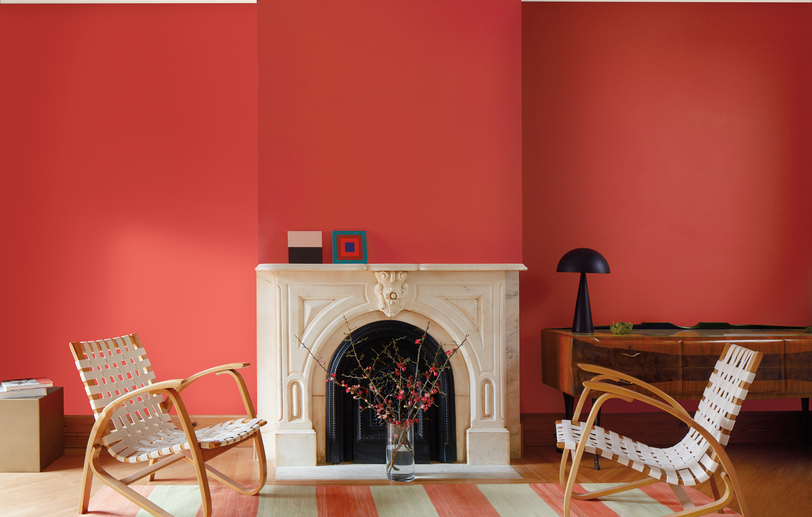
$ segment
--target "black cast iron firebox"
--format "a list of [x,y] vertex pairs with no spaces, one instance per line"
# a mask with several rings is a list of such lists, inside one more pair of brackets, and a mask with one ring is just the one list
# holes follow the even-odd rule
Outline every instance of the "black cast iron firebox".
[[[350,461],[357,463],[385,463],[386,425],[370,410],[361,410],[358,401],[334,383],[328,383],[327,388],[326,413],[326,451],[327,461],[335,464]],[[427,411],[421,411],[415,426],[415,459],[417,463],[427,463],[431,461],[456,462],[456,445],[453,374],[449,367],[439,376],[438,385],[442,393],[435,398],[436,404]],[[418,347],[414,342],[423,336],[423,330],[405,322],[389,320],[370,323],[352,332],[352,336],[359,356],[369,358],[393,339],[405,337],[398,341],[399,352],[404,358],[417,359]],[[354,370],[357,365],[355,358],[347,355],[351,350],[351,343],[347,337],[340,345],[330,361],[328,375],[335,373],[339,377]],[[433,357],[441,347],[431,335],[426,336],[421,357]]]

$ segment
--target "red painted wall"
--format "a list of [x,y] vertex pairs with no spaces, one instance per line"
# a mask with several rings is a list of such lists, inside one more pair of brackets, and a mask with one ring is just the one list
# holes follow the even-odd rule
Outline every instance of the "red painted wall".
[[[1,5],[0,12],[0,222],[2,229],[0,327],[3,333],[0,378],[46,375],[65,388],[65,414],[88,414],[90,408],[67,346],[69,341],[140,333],[160,379],[180,378],[218,363],[255,360],[255,282],[257,219],[256,5]],[[206,400],[218,386],[228,386],[229,380],[218,377],[184,393],[191,411],[197,414],[235,414],[243,408],[236,391]],[[256,385],[253,368],[245,374],[250,386]]]
[[287,230],[322,230],[325,262],[332,262],[331,232],[335,230],[366,230],[369,262],[515,263],[522,262],[521,167],[521,73],[520,2],[499,0],[421,0],[401,2],[319,0],[315,1],[260,2],[258,6],[259,73],[259,262],[287,262]]
[[[538,331],[547,326],[570,326],[578,278],[553,272],[560,255],[577,246],[595,247],[609,259],[613,274],[589,277],[595,322],[665,320],[688,324],[715,319],[738,323],[810,324],[811,217],[809,208],[812,122],[808,5],[677,5],[565,4],[477,1],[388,3],[262,2],[258,5],[0,6],[0,217],[2,228],[2,378],[46,374],[67,388],[66,414],[89,412],[66,346],[68,341],[140,332],[162,378],[179,377],[218,362],[255,359],[254,267],[257,261],[286,262],[286,230],[367,229],[371,262],[524,262],[530,269],[521,275],[523,412],[559,411],[559,394],[540,385]],[[238,413],[239,405],[189,392],[192,412]]]
[[[555,273],[557,262],[567,250],[588,246],[601,252],[610,264],[612,274],[588,276],[595,325],[618,321],[668,321],[689,326],[701,321],[725,321],[735,324],[809,325],[812,260],[812,155],[809,148],[812,141],[812,4],[620,4],[526,3],[522,5],[523,140],[523,259],[528,268],[521,282],[522,412],[551,412],[563,410],[560,394],[540,384],[540,329],[571,326],[578,283],[577,275]],[[750,408],[799,408],[798,402],[765,402],[750,404]]]

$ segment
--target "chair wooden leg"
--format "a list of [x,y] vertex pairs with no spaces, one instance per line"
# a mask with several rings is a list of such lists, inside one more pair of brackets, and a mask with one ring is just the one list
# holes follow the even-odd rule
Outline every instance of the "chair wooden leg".
[[80,497],[79,514],[85,514],[88,510],[93,473],[91,469],[91,465],[94,460],[94,456],[98,455],[100,450],[98,447],[94,447],[92,443],[89,443],[86,450],[82,476]]
[[559,483],[562,489],[564,489],[566,485],[567,479],[567,473],[566,468],[570,454],[570,450],[565,448],[562,451],[560,466],[559,471]]
[[[259,473],[259,483],[253,488],[249,488],[231,478],[208,464],[204,464],[206,472],[211,476],[227,486],[243,495],[252,496],[257,494],[264,486],[267,479],[267,462],[261,437],[258,432],[254,439],[255,450],[257,458]],[[188,461],[192,463],[195,462],[187,450],[183,457]]]
[[[720,499],[720,495],[719,488],[717,482],[717,476],[713,475],[709,481],[710,486],[712,495],[713,495],[714,499]],[[717,513],[724,513],[724,509],[720,509]]]
[[[212,504],[211,495],[206,472],[206,466],[201,457],[195,461],[195,469],[198,480],[202,503],[202,517],[211,517],[212,511]],[[198,451],[197,450],[199,456],[199,449]]]
[[261,430],[258,430],[255,435],[254,440],[254,450],[257,457],[260,478],[257,489],[252,495],[258,493],[265,484],[267,479],[267,462]]
[[564,496],[563,517],[570,517],[570,513],[571,501],[578,470],[578,468],[584,452],[583,441],[573,454],[572,464],[567,481],[566,486],[564,486]]
[[[200,448],[196,442],[190,450],[185,451],[189,456],[184,455],[186,459],[192,462],[194,467],[200,491],[202,503],[202,513],[197,513],[203,517],[211,517],[212,509],[212,502],[209,484],[208,485],[207,468]],[[185,431],[189,432],[192,428],[191,422],[184,408],[178,407],[179,415]],[[176,405],[179,406],[183,403],[176,401]],[[182,408],[183,413],[180,414]]]

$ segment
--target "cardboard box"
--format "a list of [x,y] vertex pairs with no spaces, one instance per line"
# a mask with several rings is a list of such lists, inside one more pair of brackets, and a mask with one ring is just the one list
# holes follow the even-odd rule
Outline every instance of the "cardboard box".
[[64,393],[62,387],[47,388],[48,394],[44,396],[31,398],[0,399],[0,472],[40,472],[64,453]]

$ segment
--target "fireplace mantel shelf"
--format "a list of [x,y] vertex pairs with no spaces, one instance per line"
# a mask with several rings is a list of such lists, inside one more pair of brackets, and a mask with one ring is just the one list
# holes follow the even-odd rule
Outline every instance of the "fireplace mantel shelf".
[[405,264],[401,263],[377,264],[300,264],[280,263],[278,264],[260,264],[256,267],[256,271],[526,271],[527,267],[522,264]]

